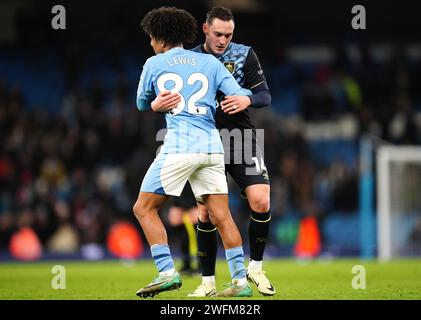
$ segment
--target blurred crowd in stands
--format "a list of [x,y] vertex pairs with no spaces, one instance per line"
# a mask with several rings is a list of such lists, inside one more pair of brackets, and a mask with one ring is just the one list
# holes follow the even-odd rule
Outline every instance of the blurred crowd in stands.
[[[80,85],[77,80],[89,63],[73,67],[72,77],[63,70],[62,80],[67,82],[66,89],[54,111],[41,105],[30,105],[18,83],[10,83],[7,78],[0,79],[0,250],[6,250],[12,233],[24,226],[31,226],[45,247],[52,252],[77,252],[81,245],[93,243],[104,244],[108,230],[114,221],[127,220],[137,226],[132,210],[142,179],[160,144],[155,138],[157,131],[165,126],[163,115],[150,112],[139,112],[135,105],[135,91],[137,79],[123,74],[109,87],[98,81]],[[282,54],[277,65],[263,65],[273,97],[272,107],[251,111],[256,127],[265,129],[265,160],[271,177],[271,211],[273,218],[271,232],[276,233],[277,222],[289,215],[298,217],[315,215],[322,225],[324,218],[333,212],[355,213],[358,207],[358,139],[364,133],[370,133],[393,143],[416,144],[420,142],[420,124],[415,112],[421,110],[421,61],[410,59],[403,50],[398,49],[389,57],[381,61],[374,60],[367,49],[361,49],[359,62],[351,61],[344,50],[336,50],[334,62],[327,64],[310,62],[304,65],[294,62]],[[333,148],[332,159],[321,163],[314,154],[325,151],[314,138],[305,134],[304,124],[321,122],[333,124],[346,115],[357,127],[356,134],[346,140],[351,154],[351,162],[343,161],[340,147]],[[248,212],[235,187],[231,185],[231,208],[241,229],[247,230]],[[145,59],[140,59],[130,66],[138,76]],[[113,74],[113,61],[105,61],[103,67]],[[295,101],[293,108],[285,112],[284,106],[291,105],[290,98]],[[270,239],[270,245],[278,245],[276,235]],[[290,119],[299,119],[299,125],[290,125]],[[37,81],[42,82],[44,77],[40,71]],[[72,63],[83,60],[76,56]]]

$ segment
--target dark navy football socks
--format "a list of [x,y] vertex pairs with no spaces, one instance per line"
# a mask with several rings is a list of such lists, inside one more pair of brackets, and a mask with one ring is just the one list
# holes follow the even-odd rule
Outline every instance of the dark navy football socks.
[[265,248],[267,240],[269,229],[269,223],[271,218],[270,211],[263,213],[257,213],[252,211],[250,219],[249,230],[250,257],[250,259],[257,261],[262,261]]
[[215,276],[215,267],[217,251],[217,241],[216,234],[217,228],[211,223],[206,223],[199,220],[197,227],[198,256],[200,265],[202,270],[202,276]]

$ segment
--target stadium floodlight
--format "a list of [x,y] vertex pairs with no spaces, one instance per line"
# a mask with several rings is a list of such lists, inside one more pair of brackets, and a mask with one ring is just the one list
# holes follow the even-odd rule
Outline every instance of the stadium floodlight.
[[396,257],[405,257],[417,255],[421,255],[421,241],[414,239],[411,235],[415,230],[416,226],[421,220],[421,146],[380,146],[377,151],[377,209],[378,213],[377,224],[378,256],[380,260],[386,261]]

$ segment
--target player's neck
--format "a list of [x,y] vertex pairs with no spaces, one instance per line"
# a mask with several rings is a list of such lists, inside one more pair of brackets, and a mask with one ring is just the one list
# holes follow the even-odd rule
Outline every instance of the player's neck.
[[215,55],[208,47],[206,43],[206,41],[203,45],[204,50],[208,53],[211,54]]
[[164,47],[164,52],[168,51],[174,48],[184,48],[183,45],[184,44],[178,44],[176,45],[168,45]]

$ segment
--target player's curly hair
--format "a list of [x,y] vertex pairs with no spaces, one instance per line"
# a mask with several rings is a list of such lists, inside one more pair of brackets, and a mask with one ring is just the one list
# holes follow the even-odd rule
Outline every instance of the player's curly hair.
[[174,7],[160,7],[160,8],[149,11],[144,17],[141,22],[141,25],[145,33],[158,40],[163,41],[167,44],[174,45],[182,43],[191,43],[195,40],[197,32],[197,23],[195,18],[190,13],[185,10]]
[[215,18],[217,18],[223,21],[229,21],[233,20],[234,22],[234,17],[230,9],[225,7],[220,6],[217,6],[213,7],[207,12],[206,17],[206,23],[211,24]]

